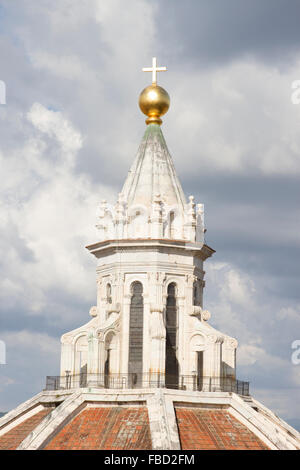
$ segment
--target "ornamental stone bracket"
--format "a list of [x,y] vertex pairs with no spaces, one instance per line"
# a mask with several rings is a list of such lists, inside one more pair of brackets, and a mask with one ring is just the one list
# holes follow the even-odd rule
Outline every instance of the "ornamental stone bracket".
[[91,317],[97,317],[98,315],[98,311],[97,306],[92,306],[89,312],[89,313]]
[[190,315],[198,318],[202,321],[206,321],[205,322],[210,320],[211,316],[210,312],[207,310],[203,310],[201,306],[193,306],[192,310],[190,314]]
[[193,306],[192,311],[190,313],[191,316],[199,317],[200,319],[201,315],[202,309],[200,306]]
[[213,343],[217,343],[221,344],[223,343],[225,339],[224,336],[221,335],[217,333],[215,334],[209,334],[207,337],[207,342],[211,344]]
[[232,349],[232,350],[237,349],[238,345],[238,341],[234,338],[230,338],[228,339],[226,338],[225,342],[224,342],[227,348]]
[[151,338],[161,340],[165,339],[166,331],[165,332],[165,327],[163,319],[164,307],[162,304],[151,304],[150,307],[151,316],[150,331]]
[[116,313],[114,314],[119,314],[121,310],[120,302],[115,304],[108,304],[108,307],[106,309],[106,314],[109,315]]

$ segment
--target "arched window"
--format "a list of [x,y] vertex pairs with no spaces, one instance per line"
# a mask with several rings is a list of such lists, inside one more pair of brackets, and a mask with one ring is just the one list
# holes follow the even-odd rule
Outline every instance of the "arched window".
[[134,282],[131,286],[130,320],[129,325],[129,355],[128,372],[130,375],[131,384],[134,386],[139,386],[142,380],[143,364],[143,313],[144,309],[143,302],[143,285],[139,282]]
[[117,352],[118,354],[117,347],[116,335],[111,332],[107,334],[105,341],[105,345],[106,359],[104,367],[104,383],[106,388],[110,388],[111,383],[114,383],[116,372],[116,366]]
[[86,336],[82,336],[77,339],[75,346],[75,368],[76,382],[81,386],[85,386],[87,378],[87,370],[88,348],[88,342]]
[[176,283],[171,283],[168,287],[168,292],[166,310],[166,345],[165,380],[167,388],[177,388],[178,384],[178,379],[179,369],[177,357],[177,332],[178,322],[177,317],[176,294]]
[[111,285],[109,282],[106,286],[106,299],[108,304],[111,304],[112,302],[112,292]]
[[200,306],[200,298],[199,285],[198,281],[195,281],[193,284],[193,305],[196,306]]

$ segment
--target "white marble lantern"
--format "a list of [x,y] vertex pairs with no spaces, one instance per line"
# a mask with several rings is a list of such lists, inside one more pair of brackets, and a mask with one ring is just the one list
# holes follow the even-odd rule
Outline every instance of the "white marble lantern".
[[160,127],[161,119],[151,117],[136,156],[123,187],[114,206],[103,199],[100,205],[97,227],[98,231],[98,242],[86,248],[97,258],[97,305],[90,309],[91,321],[79,328],[62,336],[61,375],[94,377],[102,385],[110,387],[110,380],[120,380],[123,386],[141,385],[174,387],[181,386],[186,388],[195,387],[204,390],[208,387],[217,390],[221,387],[224,379],[235,379],[235,354],[237,346],[236,340],[216,330],[209,324],[210,314],[203,306],[204,271],[203,262],[215,252],[204,241],[204,213],[203,204],[196,204],[192,195],[187,201],[175,171],[174,165]]

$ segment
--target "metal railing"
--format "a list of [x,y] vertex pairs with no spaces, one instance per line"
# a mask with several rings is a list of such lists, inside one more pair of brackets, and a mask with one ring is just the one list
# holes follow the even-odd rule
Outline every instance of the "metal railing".
[[203,391],[215,392],[218,391],[233,392],[242,395],[249,396],[249,382],[241,381],[231,377],[202,377],[195,375],[185,375],[173,376],[161,374],[139,374],[135,373],[127,374],[91,374],[83,373],[76,375],[54,376],[47,376],[45,390],[56,390],[91,387],[95,388],[118,389],[151,388],[165,388],[182,390]]

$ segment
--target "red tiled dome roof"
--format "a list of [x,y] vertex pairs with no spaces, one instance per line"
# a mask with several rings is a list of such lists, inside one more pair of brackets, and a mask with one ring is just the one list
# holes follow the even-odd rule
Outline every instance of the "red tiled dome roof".
[[0,450],[8,449],[33,450],[166,450],[239,450],[300,449],[299,433],[277,417],[269,410],[251,397],[245,397],[226,392],[205,392],[164,389],[122,389],[118,390],[85,388],[50,392],[45,391],[20,406],[0,419]]

